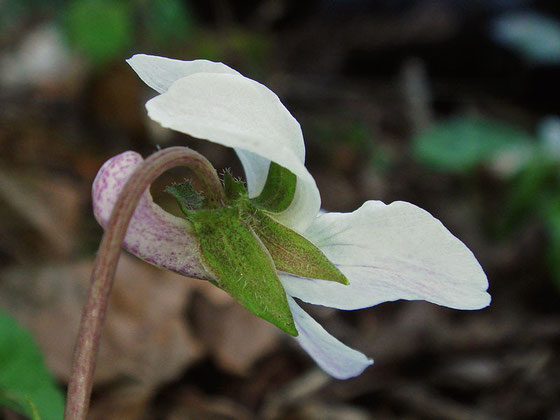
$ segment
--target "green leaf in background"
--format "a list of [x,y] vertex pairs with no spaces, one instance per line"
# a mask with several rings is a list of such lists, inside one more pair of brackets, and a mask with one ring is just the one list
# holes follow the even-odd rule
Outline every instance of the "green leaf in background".
[[528,149],[533,142],[531,136],[523,131],[505,124],[476,117],[464,116],[454,118],[438,124],[416,136],[413,140],[412,151],[415,158],[420,162],[437,170],[453,172],[464,172],[472,169],[482,163],[487,163],[499,157],[499,155]]
[[116,0],[74,0],[67,7],[65,13],[65,32],[72,46],[86,55],[89,60],[95,65],[101,65],[126,53],[126,49],[132,44],[134,36],[133,16],[131,9],[132,2]]
[[492,24],[491,31],[494,39],[501,44],[517,52],[527,60],[532,63],[544,65],[558,65],[560,62],[560,22],[551,16],[546,15],[533,12],[519,11],[506,13],[498,17]]
[[146,32],[143,37],[148,41],[149,45],[164,46],[171,42],[182,41],[189,35],[192,30],[194,23],[190,10],[187,6],[187,3],[181,0],[160,0],[148,2],[143,10],[143,19]]
[[29,333],[20,326],[9,316],[0,309],[0,404],[10,408],[34,419],[51,420],[61,420],[64,413],[64,399],[44,363],[41,353]]
[[41,418],[37,409],[37,408],[29,396],[26,396],[26,400],[30,409],[31,415],[31,419],[34,420],[41,420]]
[[546,213],[546,221],[548,237],[549,242],[547,252],[547,258],[550,270],[552,273],[558,288],[560,288],[560,198],[557,198],[554,203],[551,203],[548,207]]
[[560,163],[554,159],[549,159],[549,156],[542,154],[535,154],[518,172],[512,179],[508,189],[508,197],[502,205],[503,211],[501,215],[501,230],[506,231],[510,230],[515,226],[521,224],[534,215],[540,218],[544,217],[551,203],[555,203],[560,193]]
[[271,37],[262,32],[257,36],[251,31],[240,27],[224,28],[224,31],[218,31],[206,29],[202,27],[198,27],[191,36],[187,45],[192,57],[202,58],[214,61],[222,61],[227,63],[233,60],[244,64],[244,74],[256,79],[262,79],[264,76],[263,69],[265,69],[271,58],[274,42]]
[[337,146],[344,145],[362,153],[368,153],[374,144],[371,140],[372,136],[368,125],[360,121],[337,120],[330,117],[317,117],[312,120],[311,125],[312,134],[317,140],[317,146],[324,148],[325,151],[330,151]]

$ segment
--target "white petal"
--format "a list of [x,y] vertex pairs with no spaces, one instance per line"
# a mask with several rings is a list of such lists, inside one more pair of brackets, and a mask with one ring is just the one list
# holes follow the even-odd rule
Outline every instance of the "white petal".
[[235,149],[238,156],[243,166],[247,180],[248,193],[251,198],[258,196],[263,189],[265,184],[270,164],[271,161],[258,155],[241,149]]
[[[204,279],[210,279],[209,275],[201,264],[197,242],[191,231],[190,225],[186,220],[172,215],[166,212],[153,202],[148,188],[140,200],[131,220],[123,245],[125,249],[142,259],[159,267],[175,271],[184,275]],[[93,183],[92,194],[94,214],[99,223],[105,228],[109,220],[111,212],[120,193],[126,182],[143,160],[138,153],[128,151],[115,156],[106,162],[99,171]]]
[[174,82],[179,79],[197,73],[221,73],[240,74],[235,70],[224,64],[210,61],[202,59],[189,61],[185,61],[150,55],[142,54],[136,54],[127,60],[127,62],[144,82],[153,89],[160,93],[166,92]]
[[[273,92],[264,86],[250,79],[245,78],[236,71],[223,64],[204,60],[183,61],[142,54],[132,56],[127,61],[143,81],[158,92],[163,93],[168,91],[173,83],[183,78],[197,74],[234,74],[247,81],[240,91],[232,86],[236,96],[230,98],[226,101],[219,97],[217,102],[213,101],[219,87],[212,87],[212,80],[198,83],[206,83],[206,91],[200,92],[207,101],[202,104],[193,104],[189,111],[191,119],[198,119],[199,113],[206,114],[207,119],[217,118],[213,121],[209,121],[211,127],[189,127],[189,120],[175,123],[166,123],[170,118],[157,119],[162,113],[148,114],[155,120],[165,126],[190,135],[235,148],[246,172],[249,193],[251,197],[258,196],[264,186],[270,161],[274,161],[288,168],[298,176],[298,181],[294,201],[288,209],[275,217],[282,223],[301,232],[312,222],[320,206],[320,197],[314,181],[303,165],[305,156],[303,138],[299,125]],[[236,131],[237,142],[218,130],[212,130],[214,122],[220,124],[224,116],[221,107],[228,108],[229,122],[233,122],[233,127],[225,127]],[[294,156],[276,156],[275,147],[287,147],[298,158],[300,165],[295,161]],[[182,96],[181,92],[176,92],[179,100],[195,102],[197,98],[192,96]],[[245,109],[239,100],[244,98],[243,93],[249,96],[242,103],[252,105],[251,109]],[[248,130],[247,145],[238,136]],[[259,141],[267,143],[259,147],[254,147],[254,136]],[[212,116],[205,112],[209,109],[217,108],[217,115]],[[160,105],[165,113],[166,103],[174,101],[170,99]],[[231,89],[226,88],[221,95],[228,95]],[[248,121],[253,127],[241,127]],[[269,129],[274,131],[274,137],[268,138],[270,134]],[[256,95],[258,99],[250,104]]]
[[282,223],[301,233],[313,220],[320,209],[320,197],[314,180],[304,166],[305,150],[300,126],[274,93],[263,85],[240,75],[228,73],[195,73],[189,76],[179,79],[172,84],[166,92],[154,98],[147,103],[148,115],[163,126],[203,139],[236,149],[247,171],[247,179],[252,196],[259,195],[268,171],[267,161],[273,161],[293,172],[298,178],[296,193],[293,201],[288,209],[275,217]]
[[397,202],[387,205],[379,201],[369,201],[353,213],[329,213],[319,216],[305,233],[348,278],[350,283],[347,287],[337,283],[303,278],[282,274],[281,279],[288,294],[299,298],[306,302],[342,309],[358,309],[397,299],[423,300],[457,309],[481,309],[489,304],[490,296],[486,291],[489,283],[482,269],[471,251],[436,219],[427,212],[409,203]]
[[330,375],[338,379],[348,379],[359,375],[369,366],[373,364],[373,360],[369,359],[363,354],[345,345],[331,335],[318,323],[310,316],[288,295],[288,301],[299,335],[295,338],[299,343],[321,368]]

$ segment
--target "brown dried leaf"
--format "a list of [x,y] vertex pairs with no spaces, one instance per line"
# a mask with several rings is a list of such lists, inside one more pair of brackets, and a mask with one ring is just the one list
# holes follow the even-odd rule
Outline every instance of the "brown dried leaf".
[[99,398],[94,399],[88,414],[88,420],[135,420],[141,418],[147,410],[148,403],[150,402],[153,392],[151,388],[144,385],[134,384],[126,385],[111,387],[108,391],[103,393]]
[[239,374],[247,374],[255,362],[277,345],[280,332],[275,326],[257,317],[231,299],[228,304],[221,303],[217,305],[207,299],[196,299],[193,303],[194,313],[194,326],[201,339],[215,359],[218,365],[228,372]]
[[[153,386],[171,379],[201,356],[201,346],[191,335],[183,320],[182,313],[193,281],[155,268],[127,255],[123,255],[119,265],[102,340],[95,378],[97,384],[126,379]],[[91,270],[92,262],[88,260],[63,266],[19,267],[0,272],[0,305],[10,312],[32,331],[44,353],[49,367],[62,379],[68,380],[74,343]]]
[[74,184],[64,179],[49,177],[47,182],[44,176],[30,176],[22,173],[0,170],[0,197],[43,236],[48,242],[52,250],[59,255],[67,255],[72,249],[75,243],[77,225],[79,214],[79,209],[83,201],[78,190]]
[[229,307],[235,302],[232,297],[222,290],[209,282],[204,281],[200,282],[201,281],[193,283],[193,290],[195,290],[201,294],[209,301],[211,305],[222,307],[226,306]]
[[165,418],[169,420],[195,419],[200,420],[248,420],[252,418],[248,410],[233,401],[223,397],[207,396],[194,389],[186,389],[180,392],[173,407],[170,412]]

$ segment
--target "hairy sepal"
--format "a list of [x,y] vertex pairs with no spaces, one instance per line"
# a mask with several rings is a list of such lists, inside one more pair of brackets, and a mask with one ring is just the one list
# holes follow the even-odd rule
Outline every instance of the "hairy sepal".
[[267,178],[263,189],[259,196],[251,200],[256,206],[272,213],[279,213],[287,209],[293,201],[295,195],[297,179],[296,175],[287,169],[271,161],[269,168]]
[[203,194],[195,189],[190,181],[187,180],[181,183],[175,183],[170,185],[165,188],[165,191],[173,196],[177,201],[184,214],[192,210],[197,210],[202,208],[204,204],[205,198]]
[[187,217],[191,222],[199,241],[201,257],[204,266],[213,276],[219,286],[245,307],[256,315],[272,323],[284,331],[294,336],[298,335],[288,303],[285,291],[278,277],[275,265],[271,256],[259,238],[243,218],[239,208],[231,207],[224,207],[219,209],[192,211],[186,213]]
[[254,208],[248,211],[251,226],[271,255],[277,270],[304,277],[332,281],[346,285],[349,284],[348,280],[332,262],[311,242],[302,236],[271,218],[262,211]]
[[230,202],[234,202],[238,200],[247,199],[248,195],[245,185],[243,181],[234,177],[233,176],[230,171],[226,169],[223,174],[223,180],[224,190],[226,197]]

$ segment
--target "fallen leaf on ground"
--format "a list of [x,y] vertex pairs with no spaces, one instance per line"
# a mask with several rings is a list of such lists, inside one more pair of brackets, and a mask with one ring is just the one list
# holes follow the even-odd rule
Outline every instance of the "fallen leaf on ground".
[[[83,200],[76,186],[66,180],[49,177],[48,181],[42,176],[32,176],[23,173],[0,170],[0,198],[30,225],[34,227],[46,240],[56,255],[68,255],[75,245],[76,237],[76,231],[79,215],[79,210]],[[17,237],[12,240],[17,242]]]
[[[187,301],[192,280],[162,271],[124,254],[119,262],[105,327],[103,332],[95,379],[96,384],[125,380],[139,382],[154,388],[159,384],[171,380],[201,356],[201,346],[192,336],[183,318],[183,311]],[[73,349],[92,266],[91,260],[64,265],[56,265],[33,267],[17,267],[3,270],[0,274],[0,305],[31,330],[45,356],[48,365],[60,379],[68,381]]]
[[193,325],[203,343],[205,344],[219,366],[229,372],[242,375],[247,374],[256,361],[271,350],[277,345],[279,337],[279,330],[271,324],[255,316],[232,299],[226,304],[221,302],[217,305],[204,295],[192,302],[194,316]]

